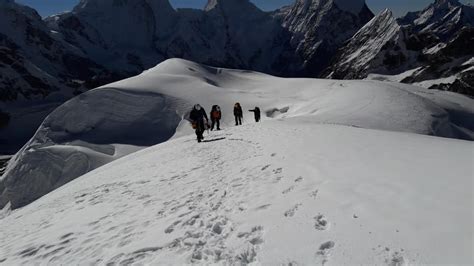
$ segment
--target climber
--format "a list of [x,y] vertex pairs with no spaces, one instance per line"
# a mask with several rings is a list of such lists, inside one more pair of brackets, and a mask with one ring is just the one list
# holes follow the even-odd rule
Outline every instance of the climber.
[[239,102],[234,105],[234,114],[235,118],[236,126],[241,125],[242,125],[243,113],[242,108]]
[[216,127],[216,128],[219,132],[220,128],[220,122],[222,115],[220,107],[218,105],[214,105],[210,113],[211,125],[211,131],[214,130],[215,125]]
[[189,116],[192,126],[195,131],[197,138],[198,142],[200,142],[204,139],[203,134],[206,129],[208,125],[208,118],[205,110],[198,104],[196,104],[191,111]]
[[255,121],[258,122],[260,121],[261,117],[261,113],[259,107],[255,107],[253,110],[249,110],[250,112],[254,112]]

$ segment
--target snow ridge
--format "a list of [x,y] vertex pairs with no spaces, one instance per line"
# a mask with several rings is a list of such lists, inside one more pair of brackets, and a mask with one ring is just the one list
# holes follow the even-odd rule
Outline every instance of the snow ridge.
[[365,81],[344,81],[305,79],[283,79],[255,72],[215,68],[179,59],[168,60],[138,76],[111,84],[83,94],[69,101],[50,114],[40,127],[35,135],[10,162],[0,185],[6,188],[0,196],[0,208],[11,202],[12,209],[21,207],[79,176],[111,161],[146,147],[163,142],[173,137],[192,134],[191,129],[183,119],[195,103],[200,103],[209,112],[209,107],[217,103],[224,109],[222,127],[233,125],[231,108],[236,100],[251,108],[259,105],[266,119],[294,117],[313,124],[334,124],[373,129],[397,131],[474,140],[472,124],[473,105],[472,99],[440,93],[425,94],[424,89],[407,85]]

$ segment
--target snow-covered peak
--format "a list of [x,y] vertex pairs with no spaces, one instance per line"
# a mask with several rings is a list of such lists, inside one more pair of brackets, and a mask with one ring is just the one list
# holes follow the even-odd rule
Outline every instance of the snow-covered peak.
[[451,39],[452,35],[465,26],[474,26],[474,10],[471,6],[463,4],[456,0],[437,0],[421,11],[415,12],[410,12],[405,16],[399,19],[399,24],[412,27],[416,31],[435,35],[443,41],[447,41]]
[[[390,9],[386,9],[376,16],[355,34],[352,40],[352,43],[363,36],[367,37],[370,36],[379,38],[383,37],[384,41],[385,42],[392,38],[398,32],[400,28],[391,10]],[[384,45],[381,43],[374,43],[374,45],[378,44],[379,45]],[[376,47],[380,49],[382,47]]]
[[217,9],[225,10],[234,13],[244,10],[249,9],[258,10],[258,8],[248,0],[208,0],[208,1],[204,9],[206,11],[211,11]]
[[213,9],[217,7],[219,1],[217,0],[208,0],[208,1],[204,9],[206,11],[212,10]]
[[282,21],[283,26],[293,33],[292,44],[297,47],[297,53],[302,56],[307,73],[302,74],[309,76],[316,76],[320,75],[322,70],[326,68],[339,47],[349,39],[364,25],[373,18],[374,14],[369,10],[364,1],[357,1],[352,7],[361,5],[361,9],[354,12],[345,11],[352,5],[349,1],[340,1],[338,5],[335,0],[298,0],[289,8],[282,9],[276,13],[278,19]]
[[392,11],[390,9],[386,8],[379,14],[370,21],[366,26],[376,23],[385,22],[396,23],[395,18],[393,15]]
[[131,7],[131,6],[147,4],[153,7],[158,7],[162,10],[168,11],[173,9],[169,1],[167,0],[81,0],[74,9],[76,11],[86,10],[89,11],[95,10],[99,10],[103,12],[107,11],[107,8],[112,8]]
[[352,24],[363,24],[359,26],[357,25],[344,25],[342,29],[333,29],[329,31],[337,33],[349,30],[349,31],[354,30],[350,27],[357,27],[357,29],[370,20],[374,15],[367,7],[364,0],[297,0],[288,10],[285,20],[284,25],[292,31],[304,32],[311,31],[323,24],[331,24],[333,28],[337,28],[340,23],[333,23],[333,21],[340,20],[340,22],[347,19],[349,13],[355,14],[362,21],[352,21]]
[[385,61],[386,56],[384,48],[390,47],[397,44],[401,36],[400,27],[392,13],[389,9],[386,9],[375,17],[356,33],[351,40],[341,51],[334,65],[327,71],[330,78],[359,78],[364,77],[367,73],[368,69],[378,68],[380,63]]
[[334,2],[337,6],[339,8],[344,11],[353,13],[356,15],[360,13],[360,12],[363,8],[366,5],[365,0],[334,0]]
[[[25,6],[16,2],[14,1],[16,0],[0,0],[0,7],[14,10],[14,12],[15,12],[21,16],[26,16],[35,21],[41,20],[41,16],[38,14],[36,10],[27,6]],[[11,19],[11,16],[6,15],[4,18],[0,18],[0,20],[2,19],[7,20]],[[12,28],[5,29],[1,29],[2,25],[0,25],[0,32],[3,30],[7,31],[10,30],[16,30]]]
[[433,7],[438,8],[449,8],[455,6],[461,6],[462,4],[457,0],[436,0],[434,4],[433,3]]
[[360,30],[354,37],[355,37],[361,32],[367,31],[375,26],[385,25],[392,24],[397,24],[395,17],[394,18],[392,11],[387,8],[377,15]]
[[401,24],[409,24],[421,26],[424,26],[446,20],[445,16],[460,8],[467,7],[465,6],[457,0],[437,0],[421,11],[415,12],[410,12],[405,16],[400,19]]
[[343,11],[352,13],[358,15],[362,10],[365,5],[366,5],[365,0],[297,0],[294,5],[300,9],[306,11],[315,10],[319,7],[326,7],[321,10],[333,8],[335,5],[339,9]]
[[115,9],[119,8],[130,7],[140,5],[144,5],[146,1],[144,0],[81,0],[77,6],[74,9],[75,12],[89,12],[98,11],[102,13],[111,12]]

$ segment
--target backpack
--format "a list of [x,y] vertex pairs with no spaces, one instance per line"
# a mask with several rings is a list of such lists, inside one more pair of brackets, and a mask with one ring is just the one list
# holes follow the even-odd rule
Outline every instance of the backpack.
[[220,107],[218,105],[214,105],[212,108],[211,115],[211,119],[219,119],[221,118],[221,114]]

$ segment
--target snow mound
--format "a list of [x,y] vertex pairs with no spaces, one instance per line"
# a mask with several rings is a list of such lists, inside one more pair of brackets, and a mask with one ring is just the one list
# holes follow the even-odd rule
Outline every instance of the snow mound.
[[[235,102],[240,102],[246,111],[258,105],[264,114],[269,114],[264,119],[278,119],[297,117],[311,124],[336,124],[354,127],[406,132],[472,140],[474,136],[473,118],[474,108],[472,99],[452,93],[428,91],[414,86],[373,81],[348,81],[305,79],[285,79],[248,71],[214,68],[179,59],[168,60],[138,76],[107,85],[79,96],[67,102],[47,117],[34,136],[12,159],[0,184],[4,188],[0,197],[0,208],[11,202],[12,209],[21,207],[79,176],[111,161],[130,153],[175,137],[192,134],[192,130],[183,119],[195,103],[200,103],[209,112],[212,105],[219,104],[223,111],[222,126],[227,127],[233,125],[232,109]],[[252,122],[252,115],[245,115],[245,123]]]
[[472,162],[473,145],[469,142],[418,135],[311,123],[299,116],[227,129],[207,136],[209,142],[198,144],[191,135],[175,139],[118,160],[81,177],[24,208],[12,212],[0,222],[0,262],[9,265],[74,265],[78,264],[153,265],[215,264],[220,265],[429,265],[471,265],[473,244]]

